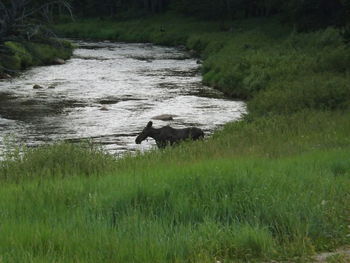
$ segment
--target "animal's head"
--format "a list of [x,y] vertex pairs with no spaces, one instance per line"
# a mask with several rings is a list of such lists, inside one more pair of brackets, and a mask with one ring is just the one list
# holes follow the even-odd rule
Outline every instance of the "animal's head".
[[147,125],[143,130],[137,137],[135,141],[137,145],[138,144],[139,144],[148,137],[152,129],[152,125],[153,125],[152,121],[149,121]]

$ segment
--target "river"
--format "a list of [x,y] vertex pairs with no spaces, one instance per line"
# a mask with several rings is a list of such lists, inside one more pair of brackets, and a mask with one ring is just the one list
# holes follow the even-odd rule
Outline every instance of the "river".
[[[152,117],[163,114],[175,115],[172,121],[153,120],[153,127],[169,125],[175,128],[195,126],[203,129],[207,136],[227,122],[239,119],[246,112],[245,102],[227,99],[222,93],[201,83],[200,64],[184,50],[147,44],[127,44],[123,43],[74,41],[77,47],[72,58],[62,65],[43,66],[24,71],[18,76],[9,80],[0,80],[0,151],[5,149],[6,141],[31,147],[64,140],[76,142],[86,138],[101,146],[108,152],[114,154],[121,154],[126,151],[147,150],[156,146],[152,138],[138,145],[134,142],[136,136]],[[41,85],[44,89],[32,89],[35,84]]]

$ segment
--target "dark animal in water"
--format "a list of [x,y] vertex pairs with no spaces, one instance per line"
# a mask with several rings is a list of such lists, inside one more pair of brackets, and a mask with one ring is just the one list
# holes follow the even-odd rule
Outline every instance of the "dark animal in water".
[[195,127],[180,129],[174,129],[169,126],[165,126],[161,128],[157,129],[152,127],[153,124],[151,120],[139,135],[138,135],[135,141],[137,145],[139,144],[148,137],[153,138],[156,142],[158,148],[164,148],[168,145],[172,145],[180,142],[186,140],[196,140],[204,138],[204,132],[200,129]]

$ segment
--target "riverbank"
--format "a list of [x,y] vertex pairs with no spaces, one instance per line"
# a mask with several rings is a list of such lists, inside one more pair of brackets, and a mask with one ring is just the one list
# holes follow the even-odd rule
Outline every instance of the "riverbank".
[[73,46],[67,41],[54,39],[46,39],[48,40],[37,42],[39,41],[7,41],[3,43],[3,46],[0,52],[0,77],[8,77],[30,67],[35,66],[47,65],[56,63],[57,59],[65,60],[70,58],[72,54],[73,50]]
[[[245,103],[238,101],[228,100],[215,90],[201,85],[201,76],[195,59],[189,57],[186,52],[168,47],[145,44],[116,43],[104,41],[81,41],[71,41],[77,47],[72,58],[63,65],[37,67],[26,71],[17,78],[0,81],[0,157],[4,145],[3,140],[6,135],[13,134],[25,144],[35,145],[46,144],[48,140],[55,141],[67,139],[79,140],[89,138],[100,145],[110,153],[119,155],[128,151],[135,151],[140,148],[135,142],[135,134],[139,133],[151,118],[166,112],[172,113],[173,117],[171,124],[177,127],[195,125],[210,134],[218,127],[229,121],[238,119],[245,110]],[[143,150],[153,146],[150,140],[142,144]],[[155,120],[155,127],[169,123]],[[40,85],[43,89],[33,89],[33,83]],[[204,118],[210,114],[210,119]]]
[[5,213],[0,214],[3,234],[0,239],[0,253],[6,262],[40,261],[81,262],[211,262],[264,262],[272,260],[295,262],[311,262],[311,256],[317,251],[328,251],[349,243],[350,166],[349,162],[350,154],[349,144],[350,122],[348,116],[341,113],[304,112],[291,116],[281,116],[277,118],[261,118],[253,122],[242,121],[228,124],[223,131],[202,142],[188,143],[162,151],[156,150],[135,156],[127,156],[118,160],[86,145],[82,148],[71,144],[64,144],[31,149],[22,157],[15,150],[1,165],[0,172],[2,184],[0,206]]
[[80,22],[68,23],[56,26],[56,30],[65,36],[96,39],[106,39],[130,42],[151,42],[156,44],[177,46],[184,45],[203,59],[202,73],[204,83],[222,90],[229,96],[248,100],[248,110],[251,116],[261,116],[267,114],[288,114],[306,109],[327,110],[344,109],[349,107],[350,97],[350,76],[349,72],[350,58],[349,48],[344,42],[339,30],[330,28],[310,33],[296,33],[292,27],[282,25],[277,18],[264,18],[221,23],[199,21],[189,18],[170,15],[160,15],[153,17],[129,21],[119,22],[104,20],[84,20]]
[[[249,98],[248,103],[250,113],[244,120],[228,124],[206,140],[122,158],[117,160],[88,145],[62,144],[30,149],[22,157],[14,150],[0,166],[0,179],[5,187],[0,190],[0,206],[5,213],[0,213],[1,226],[0,253],[4,261],[13,262],[33,261],[38,262],[182,262],[268,262],[272,260],[294,262],[312,262],[312,255],[319,251],[329,251],[349,243],[350,179],[350,121],[347,108],[348,68],[340,39],[334,29],[308,34],[296,34],[268,20],[250,20],[234,27],[169,16],[129,22],[93,21],[57,26],[69,36],[131,41],[140,41],[171,45],[186,44],[187,48],[196,51],[204,61],[203,66],[204,79],[234,96]],[[323,67],[323,71],[314,70],[316,65]],[[324,53],[317,47],[323,43]],[[332,52],[339,52],[337,60]]]

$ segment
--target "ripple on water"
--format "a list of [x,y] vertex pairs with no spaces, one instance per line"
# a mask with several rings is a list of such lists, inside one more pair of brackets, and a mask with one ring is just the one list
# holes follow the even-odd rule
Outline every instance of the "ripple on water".
[[[238,101],[228,100],[222,93],[202,85],[199,67],[195,59],[191,59],[186,51],[173,48],[156,46],[149,44],[128,44],[108,42],[92,42],[76,41],[79,48],[75,50],[73,57],[66,64],[34,68],[11,80],[1,80],[0,85],[0,147],[4,147],[4,137],[10,134],[15,135],[20,143],[32,146],[40,145],[49,141],[68,140],[74,142],[87,139],[99,144],[109,152],[118,154],[126,151],[145,150],[155,146],[154,142],[151,138],[140,145],[134,144],[134,139],[152,117],[164,114],[176,115],[172,121],[154,120],[154,127],[160,127],[168,124],[176,128],[196,126],[210,133],[217,127],[229,121],[239,119],[245,111],[245,103]],[[34,83],[45,87],[40,90],[33,90]]]

